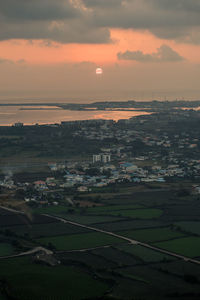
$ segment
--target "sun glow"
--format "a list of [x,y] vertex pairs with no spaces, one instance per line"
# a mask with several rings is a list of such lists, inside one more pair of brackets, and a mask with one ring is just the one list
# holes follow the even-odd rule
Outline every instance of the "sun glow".
[[103,72],[102,68],[98,67],[97,69],[96,67],[96,75],[102,75],[103,73]]

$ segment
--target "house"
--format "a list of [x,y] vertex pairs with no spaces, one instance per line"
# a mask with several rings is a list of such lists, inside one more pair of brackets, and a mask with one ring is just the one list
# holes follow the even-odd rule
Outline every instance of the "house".
[[40,180],[41,181],[36,181],[34,182],[35,188],[35,189],[40,190],[48,190],[48,187],[47,187],[45,182]]
[[80,192],[87,192],[88,191],[88,187],[84,186],[81,186],[76,189]]

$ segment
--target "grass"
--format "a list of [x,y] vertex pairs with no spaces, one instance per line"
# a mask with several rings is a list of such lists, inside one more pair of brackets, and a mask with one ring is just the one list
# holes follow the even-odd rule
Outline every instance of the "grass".
[[46,246],[50,243],[54,245],[58,251],[59,250],[63,251],[66,250],[78,250],[82,249],[93,248],[101,246],[117,244],[124,242],[124,241],[118,238],[101,233],[95,232],[94,233],[76,234],[77,235],[61,236],[51,237],[38,239],[37,241],[41,244]]
[[158,269],[162,268],[161,269],[177,276],[191,275],[195,276],[200,282],[200,278],[199,265],[196,265],[192,263],[181,260],[174,260],[174,261],[167,263],[160,263],[155,266]]
[[[117,265],[106,257],[105,258],[102,256],[94,254],[92,253],[98,250],[93,250],[95,251],[87,251],[76,253],[78,252],[69,252],[61,254],[60,255],[61,260],[65,262],[68,264],[76,262],[76,263],[79,262],[82,264],[87,265],[87,267],[91,269],[91,267],[94,271],[100,269],[104,269],[104,268],[108,269],[116,266]],[[104,249],[103,247],[102,251]]]
[[98,227],[98,228],[110,231],[115,231],[113,232],[120,231],[124,231],[141,229],[150,228],[160,227],[161,226],[166,225],[166,223],[161,221],[160,219],[154,220],[156,219],[125,219],[127,220],[117,221],[119,222],[105,223],[97,224],[96,227]]
[[0,243],[0,256],[8,256],[13,254],[14,252],[14,250],[11,244],[7,243]]
[[135,265],[141,262],[138,260],[133,256],[120,250],[113,247],[108,247],[110,248],[103,248],[94,250],[91,252],[110,261],[115,263],[115,265],[120,266],[124,266]]
[[173,260],[173,257],[172,257],[168,255],[157,252],[147,248],[143,247],[139,245],[121,245],[117,247],[120,249],[120,250],[133,255],[134,256],[135,256],[141,260],[148,263],[153,262],[158,262],[166,260]]
[[55,223],[44,224],[24,225],[20,225],[13,227],[8,227],[9,229],[10,230],[22,236],[28,234],[30,237],[35,238],[45,237],[52,236],[68,234],[70,235],[73,234],[88,232],[91,230],[84,228],[80,227],[69,224],[65,224],[61,222],[57,222]]
[[128,277],[128,278],[133,280],[140,281],[146,284],[149,284],[150,282],[146,280],[141,277],[131,274],[132,273],[125,270],[122,271],[117,271],[117,273],[123,276]]
[[195,234],[200,235],[200,222],[197,222],[194,221],[190,222],[178,222],[174,224],[179,227],[180,227],[181,230],[192,233],[193,234]]
[[123,219],[121,217],[109,216],[105,216],[85,215],[73,214],[69,214],[67,215],[61,216],[67,220],[73,221],[82,224],[93,224],[97,223],[112,222],[119,221]]
[[89,209],[85,211],[85,213],[81,213],[81,209],[79,208],[73,208],[74,210],[73,214],[68,212],[69,207],[63,206],[50,206],[48,207],[38,208],[34,211],[37,213],[44,214],[52,214],[52,215],[67,219],[68,220],[81,223],[84,224],[90,224],[106,222],[111,222],[121,220],[121,218],[119,217],[105,215],[105,216],[100,214],[98,215],[88,215],[87,213],[89,210]]
[[132,218],[145,219],[159,218],[162,215],[163,211],[159,209],[138,209],[134,210],[121,210],[119,213],[118,211],[110,213],[114,216],[119,216]]
[[18,300],[36,299],[40,300],[47,299],[82,299],[91,298],[96,299],[98,295],[103,295],[108,288],[107,284],[92,278],[90,275],[85,273],[76,267],[66,266],[60,266],[50,267],[31,263],[28,258],[19,258],[17,259],[12,259],[4,261],[0,261],[0,278],[6,278],[8,284],[13,288],[9,288],[9,292],[10,296]]
[[183,238],[177,239],[170,241],[155,243],[154,245],[161,248],[186,256],[191,257],[198,257],[200,254],[200,237],[187,237]]
[[118,211],[132,209],[130,210],[142,208],[144,207],[140,205],[108,205],[106,206],[102,206],[91,208],[88,209],[87,212],[92,213],[109,213],[113,211]]
[[[150,283],[146,285],[146,291],[139,288],[139,295],[137,295],[137,290],[135,295],[137,299],[168,299],[172,298],[177,299],[192,299],[192,295],[188,293],[194,293],[194,291],[198,294],[199,290],[199,286],[186,283],[183,279],[175,276],[171,276],[171,274],[165,273],[157,269],[148,265],[128,267],[126,268],[121,268],[119,271],[126,276],[128,274],[146,282]],[[180,297],[172,297],[172,295],[177,293],[180,294]],[[186,292],[190,296],[184,297],[184,293],[186,296]],[[155,296],[151,297],[151,293],[155,294],[153,295]],[[147,294],[142,296],[143,292]],[[156,267],[157,264],[155,264],[155,268]],[[134,297],[131,298],[134,299]]]
[[173,239],[175,238],[184,236],[185,235],[176,231],[171,230],[168,228],[154,228],[152,229],[145,229],[137,230],[123,231],[119,232],[119,234],[130,238],[144,242],[150,242],[163,241]]
[[46,206],[48,207],[43,207],[34,209],[35,214],[36,213],[43,214],[64,214],[68,212],[66,211],[70,208],[66,206]]

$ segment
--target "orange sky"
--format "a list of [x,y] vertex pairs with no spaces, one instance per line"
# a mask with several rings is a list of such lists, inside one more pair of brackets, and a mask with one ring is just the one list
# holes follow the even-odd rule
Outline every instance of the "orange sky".
[[52,46],[45,46],[45,44],[42,40],[30,42],[25,40],[13,40],[0,42],[0,53],[2,58],[15,61],[23,59],[29,64],[44,64],[69,63],[84,62],[82,61],[92,62],[98,65],[106,65],[118,63],[123,64],[133,64],[137,62],[126,62],[117,60],[117,53],[121,51],[123,52],[127,50],[134,51],[140,50],[146,53],[151,53],[156,51],[161,45],[166,44],[170,46],[182,56],[186,58],[189,62],[200,63],[200,54],[199,56],[200,46],[189,44],[180,44],[173,41],[159,39],[157,38],[147,31],[120,30],[112,29],[111,32],[111,37],[114,42],[111,44],[60,44],[52,43]]

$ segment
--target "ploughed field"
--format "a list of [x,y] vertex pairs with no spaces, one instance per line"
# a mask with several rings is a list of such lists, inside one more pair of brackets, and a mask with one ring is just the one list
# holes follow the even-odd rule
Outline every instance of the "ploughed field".
[[[185,256],[200,261],[200,202],[197,196],[181,197],[174,191],[150,190],[135,193],[104,198],[102,194],[98,206],[92,207],[67,206],[69,205],[40,207],[33,210],[29,209],[26,214],[22,214],[0,209],[0,258],[0,274],[1,292],[4,297],[16,297],[13,299],[52,299],[85,299],[109,298],[120,299],[200,299],[200,265],[179,259],[175,256],[151,249],[140,244],[135,244],[135,241]],[[36,258],[36,254],[20,257],[11,257],[39,246],[44,247],[53,251],[52,257],[56,262],[53,267],[47,258],[41,260]],[[65,223],[60,220],[66,220],[73,223]],[[128,239],[133,240],[132,244]],[[88,196],[84,195],[84,199]]]

